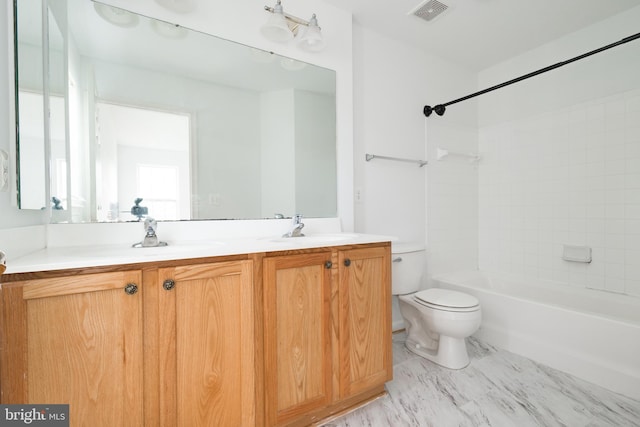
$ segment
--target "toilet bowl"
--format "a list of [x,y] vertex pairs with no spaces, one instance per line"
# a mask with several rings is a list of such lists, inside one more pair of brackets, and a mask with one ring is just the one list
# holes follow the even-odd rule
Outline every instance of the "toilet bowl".
[[469,362],[465,339],[477,331],[481,322],[481,310],[478,300],[473,296],[460,292],[438,288],[434,288],[418,291],[421,287],[424,258],[424,246],[414,243],[392,242],[392,293],[398,296],[399,308],[404,321],[407,333],[406,348],[412,352],[446,368],[459,369],[466,367]]
[[404,319],[408,337],[405,344],[408,350],[437,364],[450,369],[460,369],[465,367],[470,363],[466,347],[465,339],[477,331],[481,322],[481,311],[479,303],[475,297],[459,292],[436,288],[432,288],[412,294],[399,296],[399,304],[401,313]]

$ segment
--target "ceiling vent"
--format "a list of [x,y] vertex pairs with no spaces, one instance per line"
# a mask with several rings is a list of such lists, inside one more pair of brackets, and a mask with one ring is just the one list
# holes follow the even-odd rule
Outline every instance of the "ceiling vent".
[[448,7],[448,6],[436,0],[427,0],[419,5],[410,13],[422,19],[427,21],[431,21],[444,12]]

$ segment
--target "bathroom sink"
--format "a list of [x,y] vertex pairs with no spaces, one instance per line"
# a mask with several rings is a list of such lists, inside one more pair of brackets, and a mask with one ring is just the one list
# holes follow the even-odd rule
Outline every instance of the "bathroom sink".
[[315,234],[296,237],[283,237],[272,239],[269,241],[282,243],[305,244],[324,244],[337,243],[355,239],[359,235],[352,233],[327,233],[325,234]]
[[114,258],[127,257],[168,255],[172,254],[183,255],[183,254],[207,250],[213,247],[218,247],[225,244],[219,241],[194,241],[190,242],[170,243],[166,246],[150,247],[136,247],[117,245],[109,245],[94,247],[88,247],[84,246],[68,248],[65,252],[70,256],[77,258],[101,258],[105,257]]
[[224,245],[224,242],[216,241],[194,241],[192,242],[188,242],[170,243],[166,246],[148,247],[141,247],[131,248],[134,252],[135,255],[152,256],[168,254],[183,254],[183,253],[200,251]]

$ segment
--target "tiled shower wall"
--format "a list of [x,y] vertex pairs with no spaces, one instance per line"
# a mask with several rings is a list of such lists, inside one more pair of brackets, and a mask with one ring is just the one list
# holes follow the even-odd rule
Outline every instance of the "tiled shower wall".
[[[479,264],[481,270],[507,272],[523,276],[555,281],[572,285],[640,296],[640,90],[633,90],[537,115],[481,127],[479,134],[479,148],[482,158],[479,168]],[[562,256],[563,244],[591,246],[593,261],[589,264],[563,261]]]

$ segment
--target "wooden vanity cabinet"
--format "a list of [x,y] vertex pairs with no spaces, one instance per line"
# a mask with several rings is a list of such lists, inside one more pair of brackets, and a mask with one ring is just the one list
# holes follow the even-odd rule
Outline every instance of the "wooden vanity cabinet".
[[255,425],[255,367],[253,269],[251,260],[184,265],[166,268],[146,267],[141,270],[78,275],[7,283],[2,286],[0,373],[1,403],[69,403],[71,426],[150,426],[227,426],[242,427]]
[[391,304],[390,250],[382,247],[361,249],[352,249],[339,252],[339,315],[340,397],[344,399],[383,384],[392,379]]
[[126,426],[139,427],[143,424],[143,308],[140,287],[142,276],[139,270],[131,271],[81,275],[24,281],[2,285],[2,298],[0,372],[1,400],[2,404],[70,404],[70,416],[73,425],[110,426]]
[[267,426],[281,425],[314,411],[329,406],[333,401],[332,378],[332,311],[331,307],[332,277],[332,251],[265,258],[263,266],[264,288],[264,342],[265,364],[265,417]]
[[71,425],[152,427],[199,426],[241,427],[306,426],[356,406],[384,393],[384,383],[392,377],[391,330],[390,243],[382,243],[188,260],[3,276],[0,292],[0,404],[70,403]]
[[237,261],[210,264],[192,265],[159,269],[154,293],[147,302],[157,310],[157,329],[149,326],[149,343],[157,360],[149,361],[152,372],[147,372],[150,382],[159,381],[150,388],[158,390],[159,423],[146,422],[147,426],[223,426],[246,427],[255,426],[255,359],[252,261]]
[[384,384],[392,378],[390,246],[384,245],[361,248],[355,247],[343,250],[336,248],[322,252],[266,257],[263,263],[265,378],[266,426],[304,426],[362,403],[384,392]]

